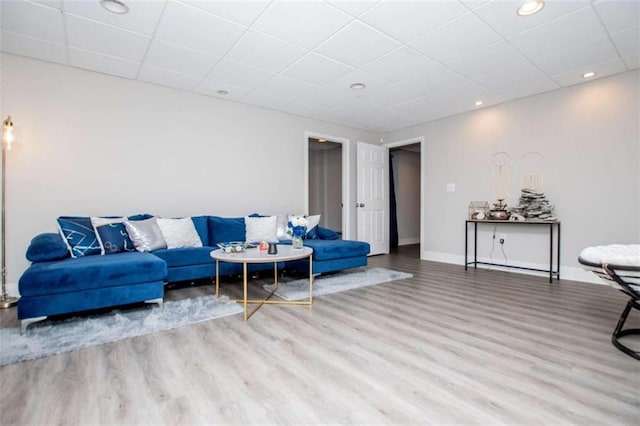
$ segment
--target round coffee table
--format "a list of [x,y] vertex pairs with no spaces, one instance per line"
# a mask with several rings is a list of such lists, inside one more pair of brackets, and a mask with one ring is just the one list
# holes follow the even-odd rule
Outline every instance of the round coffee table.
[[[278,254],[269,254],[265,251],[261,251],[257,248],[250,248],[241,253],[227,253],[219,249],[211,251],[210,255],[216,262],[216,298],[219,294],[219,262],[241,263],[243,266],[243,299],[237,299],[236,302],[242,302],[244,306],[244,319],[247,320],[264,304],[281,304],[312,305],[313,293],[313,284],[312,261],[313,249],[306,247],[299,249],[294,249],[289,245],[277,245]],[[270,300],[271,296],[275,293],[278,287],[278,262],[290,261],[305,258],[309,258],[309,299],[306,301],[290,301]],[[263,299],[254,300],[248,299],[247,290],[247,265],[255,263],[274,263],[274,289]],[[248,304],[256,304],[258,305],[250,314],[248,311]]]

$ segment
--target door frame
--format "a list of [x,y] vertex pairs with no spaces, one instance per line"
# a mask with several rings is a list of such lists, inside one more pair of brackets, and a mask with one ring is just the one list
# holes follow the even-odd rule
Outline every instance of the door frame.
[[346,138],[310,131],[304,131],[304,205],[305,213],[309,215],[309,138],[320,139],[325,139],[328,141],[338,143],[342,145],[342,228],[340,231],[344,239],[350,238],[351,227],[348,219],[351,213],[351,200],[349,190],[349,160],[350,140]]
[[419,143],[420,145],[420,238],[420,245],[419,249],[420,253],[420,259],[425,259],[423,252],[425,238],[424,231],[424,214],[425,210],[424,203],[425,202],[423,194],[424,194],[425,180],[425,139],[423,135],[418,137],[410,138],[392,142],[384,143],[381,144],[389,149]]

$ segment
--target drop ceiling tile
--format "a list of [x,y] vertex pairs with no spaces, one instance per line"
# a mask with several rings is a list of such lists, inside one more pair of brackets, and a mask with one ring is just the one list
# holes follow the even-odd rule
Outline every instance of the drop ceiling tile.
[[474,82],[469,81],[465,84],[450,88],[435,90],[431,91],[428,96],[431,99],[451,107],[456,111],[462,111],[475,108],[475,101],[483,100],[485,106],[493,105],[504,101],[503,97]]
[[289,42],[311,49],[352,20],[352,17],[333,7],[317,0],[309,0],[298,2],[275,0],[270,6],[258,19],[254,24],[253,28]]
[[262,33],[253,30],[249,30],[228,53],[228,57],[237,61],[273,72],[279,72],[286,68],[307,52],[305,49]]
[[328,0],[327,2],[340,9],[346,12],[355,17],[360,15],[370,8],[380,0],[368,1],[370,0]]
[[509,41],[525,55],[532,58],[538,58],[551,55],[566,49],[591,41],[603,38],[608,36],[597,15],[591,7],[582,9],[509,38]]
[[140,65],[141,64],[114,57],[99,54],[74,48],[69,48],[69,65],[76,67],[86,69],[106,74],[132,79],[136,77]]
[[444,62],[447,66],[458,73],[470,78],[476,77],[480,78],[495,73],[495,69],[502,69],[507,71],[529,63],[518,51],[506,42],[501,42],[476,51],[468,55],[448,61]]
[[149,65],[173,71],[198,77],[204,77],[214,66],[220,59],[218,56],[210,55],[172,43],[156,39],[153,41],[144,61],[145,65]]
[[66,43],[63,16],[59,10],[44,6],[40,4],[23,1],[4,1],[0,3],[0,23],[3,30],[62,44]]
[[280,111],[289,109],[292,101],[285,99],[262,92],[255,91],[250,93],[243,97],[242,102],[266,108]]
[[156,33],[157,38],[175,43],[208,53],[221,56],[238,40],[247,28],[241,25],[178,2],[170,0],[167,5]]
[[523,3],[516,1],[492,0],[492,1],[477,8],[473,12],[496,31],[505,37],[509,37],[553,20],[576,10],[589,6],[590,0],[553,1],[546,1],[543,10],[536,14],[524,17],[517,15],[517,8]]
[[615,33],[636,26],[640,25],[640,2],[633,0],[598,0],[594,5],[597,11],[609,33]]
[[640,54],[635,54],[631,55],[623,56],[623,60],[628,69],[631,70],[635,69],[640,68]]
[[68,41],[69,47],[75,47],[83,50],[90,51],[135,62],[141,62],[148,48],[151,39],[138,33],[89,20],[79,17],[75,15],[67,14],[66,18]]
[[443,66],[439,66],[439,67],[413,75],[404,80],[404,82],[423,94],[428,95],[430,91],[443,88],[454,87],[459,85],[468,83],[469,80],[465,77]]
[[305,104],[312,105],[314,109],[321,108],[326,108],[334,110],[342,105],[352,102],[352,98],[330,90],[325,88],[318,88],[306,93],[297,100],[298,104]]
[[403,46],[366,65],[362,69],[367,72],[373,73],[392,81],[399,81],[404,79],[411,75],[435,68],[440,64],[428,58],[421,53],[407,46]]
[[197,77],[176,72],[148,65],[144,65],[140,70],[138,77],[138,80],[183,90],[193,90],[196,85],[202,80]]
[[220,81],[231,84],[235,86],[252,89],[258,86],[274,75],[273,73],[246,65],[227,59],[223,59],[216,66],[205,78],[216,81]]
[[396,83],[385,87],[368,95],[362,97],[361,100],[377,105],[387,107],[393,107],[399,104],[401,104],[410,100],[419,98],[423,96],[421,93],[403,83]]
[[550,75],[556,75],[582,68],[590,64],[603,63],[618,58],[618,54],[608,37],[602,39],[583,44],[579,46],[561,51],[553,55],[537,59],[534,62],[545,72]]
[[468,13],[417,39],[410,43],[410,45],[421,52],[438,61],[446,61],[496,43],[501,41],[502,37],[481,21],[478,17],[471,13]]
[[498,94],[505,99],[515,99],[559,88],[560,86],[553,80],[533,65],[526,64],[516,69],[506,72],[498,70],[496,73],[482,79],[476,79],[475,81],[490,90]]
[[473,10],[489,2],[491,0],[460,0],[462,4]]
[[354,67],[359,67],[383,55],[400,46],[398,42],[376,30],[358,21],[354,21],[325,42],[315,49],[315,51]]
[[[362,97],[391,84],[391,82],[374,74],[368,73],[357,69],[325,86],[328,89],[340,94],[355,97]],[[355,83],[362,83],[366,85],[366,87],[359,90],[353,90],[350,86]]]
[[622,56],[636,55],[640,53],[640,26],[636,26],[620,32],[611,35],[611,39]]
[[54,62],[63,64],[67,64],[67,49],[65,45],[51,42],[44,40],[23,35],[7,31],[2,31],[0,37],[0,49],[4,52],[25,56],[46,61]]
[[294,78],[318,85],[324,85],[339,78],[352,71],[354,68],[331,59],[311,52],[286,69],[283,74]]
[[599,64],[591,64],[585,67],[561,74],[552,76],[554,79],[563,86],[568,86],[587,82],[593,80],[593,78],[589,79],[585,79],[581,76],[586,72],[593,71],[597,73],[595,77],[600,78],[626,71],[625,64],[619,59],[617,58],[607,62]]
[[39,3],[43,5],[61,10],[63,9],[63,1],[61,0],[31,0],[32,2]]
[[256,89],[255,92],[259,94],[265,94],[278,97],[284,99],[295,99],[300,97],[307,93],[317,89],[316,85],[311,84],[281,75],[275,75],[274,77],[267,81]]
[[108,11],[101,5],[99,1],[79,1],[66,1],[64,4],[64,10],[71,13],[93,20],[138,32],[147,35],[152,35],[157,25],[165,6],[165,1],[148,1],[128,2],[129,12],[125,14],[116,14]]
[[[431,117],[440,114],[454,113],[454,111],[451,107],[431,99],[427,96],[419,98],[404,103],[397,106],[394,109],[413,115],[417,115]],[[424,121],[428,121],[426,118]]]
[[244,0],[240,1],[236,0],[181,0],[185,3],[227,19],[246,25],[252,24],[256,19],[266,8],[269,4],[271,0]]
[[469,10],[457,2],[451,1],[404,1],[384,0],[362,15],[360,19],[383,32],[401,41],[406,43],[423,34],[434,29],[458,16],[462,15]]
[[[239,101],[250,92],[250,89],[243,88],[219,81],[204,79],[198,84],[194,90],[195,92],[222,99],[235,101]],[[228,93],[226,94],[217,93],[220,91],[225,91]]]

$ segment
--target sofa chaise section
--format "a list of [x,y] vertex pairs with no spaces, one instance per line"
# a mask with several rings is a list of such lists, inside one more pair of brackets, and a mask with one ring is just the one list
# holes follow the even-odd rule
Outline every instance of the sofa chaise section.
[[127,252],[103,256],[90,256],[49,261],[35,262],[22,274],[18,283],[21,296],[18,305],[18,319],[23,320],[23,329],[31,322],[36,321],[48,316],[70,313],[140,302],[154,302],[161,303],[164,295],[164,284],[167,274],[167,267],[164,261],[150,253]]

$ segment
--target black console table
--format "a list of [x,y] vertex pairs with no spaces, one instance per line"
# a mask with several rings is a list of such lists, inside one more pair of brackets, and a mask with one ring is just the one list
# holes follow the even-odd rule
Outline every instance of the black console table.
[[[561,225],[560,221],[547,221],[535,220],[527,221],[491,220],[466,220],[465,225],[465,271],[469,265],[473,265],[475,269],[479,264],[521,269],[549,273],[549,283],[553,282],[553,277],[560,278],[560,235]],[[547,227],[549,235],[549,269],[540,269],[511,265],[487,262],[481,262],[477,260],[477,236],[478,224],[499,224],[519,226],[529,226],[531,225]],[[468,263],[468,240],[469,224],[473,224],[474,246],[474,260]],[[554,271],[554,242],[555,241],[556,268]],[[557,237],[554,241],[554,226],[556,229],[556,233]]]

